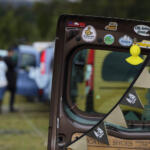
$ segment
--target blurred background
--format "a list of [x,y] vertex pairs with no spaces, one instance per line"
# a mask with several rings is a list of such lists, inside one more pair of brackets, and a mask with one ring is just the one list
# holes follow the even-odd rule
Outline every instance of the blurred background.
[[7,50],[11,48],[14,52],[13,56],[17,56],[17,60],[14,71],[17,75],[15,97],[14,110],[10,111],[9,107],[10,103],[11,92],[7,90],[4,94],[0,117],[1,122],[0,125],[0,150],[38,150],[47,149],[48,124],[49,120],[49,107],[50,97],[52,73],[53,65],[54,45],[57,21],[60,15],[65,14],[75,14],[90,15],[125,18],[131,19],[150,20],[149,11],[149,7],[150,1],[146,0],[140,1],[142,0],[93,0],[95,1],[87,0],[0,0],[0,57],[5,60],[9,53]]
[[150,17],[148,13],[149,11],[149,1],[145,0],[142,1],[138,0],[121,0],[123,1],[115,0],[93,0],[95,1],[87,0],[0,0],[0,36],[0,44],[2,49],[8,48],[9,45],[14,44],[14,42],[18,42],[19,39],[25,39],[29,43],[36,41],[54,40],[55,38],[56,25],[58,17],[62,14],[66,13],[67,14],[75,14],[92,15],[112,17],[130,18],[146,20],[149,20]]

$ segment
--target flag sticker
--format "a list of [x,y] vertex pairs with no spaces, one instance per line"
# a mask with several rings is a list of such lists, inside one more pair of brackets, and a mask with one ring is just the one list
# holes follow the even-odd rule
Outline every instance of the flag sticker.
[[137,94],[136,93],[136,92],[133,87],[127,94],[121,102],[121,104],[130,106],[143,109],[143,106]]
[[104,122],[101,123],[97,126],[91,131],[87,134],[89,136],[97,140],[102,143],[109,145],[109,143],[106,130],[105,127]]

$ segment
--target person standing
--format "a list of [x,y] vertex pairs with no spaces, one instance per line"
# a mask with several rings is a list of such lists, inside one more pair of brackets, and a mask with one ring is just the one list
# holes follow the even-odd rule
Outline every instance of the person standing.
[[8,56],[4,57],[4,60],[7,65],[8,69],[6,73],[6,75],[8,83],[7,89],[10,93],[10,97],[9,108],[10,112],[15,112],[16,110],[14,108],[15,97],[16,89],[17,73],[16,70],[17,63],[17,59],[14,56],[14,51],[11,47],[8,51]]
[[7,70],[7,66],[4,61],[3,61],[1,57],[0,58],[0,112],[2,112],[2,101],[6,90],[7,84],[6,74]]

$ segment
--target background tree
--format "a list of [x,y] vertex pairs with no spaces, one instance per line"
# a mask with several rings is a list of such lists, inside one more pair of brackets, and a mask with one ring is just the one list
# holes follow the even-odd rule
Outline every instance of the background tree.
[[7,49],[11,45],[17,42],[18,44],[19,39],[26,39],[27,43],[31,43],[34,41],[47,41],[54,40],[56,31],[57,21],[60,15],[65,14],[76,14],[91,15],[111,17],[128,18],[144,20],[150,20],[149,11],[149,7],[150,1],[144,0],[130,0],[93,0],[95,1],[89,0],[81,0],[81,2],[72,3],[65,0],[54,0],[47,3],[35,3],[32,7],[20,6],[22,7],[0,6],[0,49]]

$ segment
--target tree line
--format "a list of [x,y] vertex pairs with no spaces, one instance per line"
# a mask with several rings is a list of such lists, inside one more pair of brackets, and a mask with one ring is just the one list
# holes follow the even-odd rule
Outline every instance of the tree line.
[[31,7],[22,6],[18,7],[6,6],[0,6],[0,49],[7,49],[10,45],[17,44],[22,42],[27,43],[31,43],[35,41],[47,41],[54,40],[56,31],[57,21],[60,15],[65,14],[74,14],[91,15],[111,17],[127,18],[131,19],[150,20],[149,11],[149,7],[150,1],[144,0],[130,0],[93,0],[95,1],[89,0],[81,0],[81,2],[71,3],[65,0],[54,0],[48,3],[36,3]]

